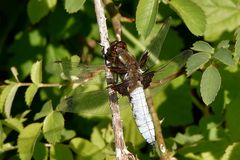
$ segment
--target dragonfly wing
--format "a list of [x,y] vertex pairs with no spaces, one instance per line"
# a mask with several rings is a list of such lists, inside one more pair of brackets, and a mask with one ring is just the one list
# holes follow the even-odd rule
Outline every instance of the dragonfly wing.
[[100,74],[104,73],[104,66],[102,65],[86,65],[80,64],[76,62],[73,62],[66,60],[62,61],[56,61],[57,73],[60,73],[62,79],[67,80],[74,82],[80,83],[84,83],[92,79],[97,76],[102,75]]
[[[87,117],[110,116],[111,112],[110,112],[108,95],[107,90],[96,90],[98,91],[93,91],[78,93],[80,92],[75,92],[70,96],[66,97],[62,99],[57,107],[57,110],[64,112],[76,113],[77,114]],[[124,106],[130,106],[125,104],[129,102],[126,102],[127,98],[125,98],[124,103],[121,103],[121,109],[124,109]]]
[[[182,72],[182,70],[186,63],[188,58],[193,54],[191,50],[185,50],[178,55],[173,58],[167,63],[164,65],[159,66],[155,67],[155,66],[151,68],[151,70],[146,71],[143,75],[143,77],[147,77],[145,79],[152,85],[154,84],[155,86],[158,82],[158,85],[161,85],[166,83],[179,76]],[[150,77],[152,77],[151,82],[149,79]],[[152,72],[155,75],[153,76],[152,76]]]

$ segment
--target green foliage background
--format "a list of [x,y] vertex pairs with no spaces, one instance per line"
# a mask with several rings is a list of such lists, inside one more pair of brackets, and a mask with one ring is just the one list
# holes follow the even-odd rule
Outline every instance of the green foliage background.
[[[102,100],[98,93],[82,96],[91,97],[90,101],[96,106],[94,114],[86,115],[82,113],[77,114],[61,112],[55,108],[61,104],[61,98],[73,93],[71,86],[59,88],[63,82],[54,61],[69,58],[73,55],[78,55],[82,64],[103,64],[98,27],[95,14],[93,1],[75,0],[58,1],[54,0],[11,0],[0,2],[0,95],[0,159],[88,159],[114,159],[114,138],[111,127],[111,116],[96,112],[108,108],[107,99]],[[240,156],[239,148],[240,132],[239,126],[240,102],[239,86],[240,78],[238,64],[240,53],[240,35],[238,31],[240,21],[239,0],[165,0],[160,3],[156,0],[131,0],[115,0],[115,4],[119,6],[119,11],[123,17],[122,20],[123,40],[127,42],[130,52],[139,58],[144,50],[154,42],[154,36],[157,43],[156,48],[148,48],[156,58],[151,61],[165,63],[185,49],[192,49],[195,54],[188,59],[186,66],[186,76],[179,77],[168,84],[154,90],[153,99],[159,117],[164,119],[162,127],[167,148],[180,160],[237,160]],[[127,99],[121,98],[123,108],[122,115],[125,140],[129,150],[140,159],[158,159],[153,151],[140,135],[133,120]],[[89,91],[97,88],[104,89],[105,81],[99,76],[93,84],[86,88],[80,88]],[[115,40],[110,17],[107,13],[110,41]],[[168,24],[165,20],[170,16],[172,17]],[[161,51],[160,57],[153,51]],[[165,21],[165,29],[160,29]]]

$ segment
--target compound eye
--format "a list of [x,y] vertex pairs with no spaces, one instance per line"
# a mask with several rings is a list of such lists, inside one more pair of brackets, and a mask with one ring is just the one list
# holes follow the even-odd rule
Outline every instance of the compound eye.
[[118,43],[118,47],[124,49],[128,48],[127,47],[125,42],[121,41]]

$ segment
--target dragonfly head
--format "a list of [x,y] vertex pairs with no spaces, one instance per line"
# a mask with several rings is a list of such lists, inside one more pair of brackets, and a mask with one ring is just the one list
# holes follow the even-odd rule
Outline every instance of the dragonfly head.
[[119,49],[120,50],[127,50],[127,46],[125,42],[121,41],[115,41],[111,43],[109,49],[108,50],[108,54],[107,52],[108,56],[114,57],[118,56]]

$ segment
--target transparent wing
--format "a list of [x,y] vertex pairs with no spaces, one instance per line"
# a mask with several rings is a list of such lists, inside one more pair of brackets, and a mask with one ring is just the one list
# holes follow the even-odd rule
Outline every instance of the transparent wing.
[[72,62],[68,60],[63,60],[65,61],[57,61],[56,60],[55,65],[57,72],[58,73],[60,74],[62,79],[67,80],[74,82],[83,83],[88,81],[94,79],[94,77],[99,76],[99,75],[104,76],[104,66],[102,65],[86,65],[80,64],[77,62]]
[[[90,91],[86,92],[82,91],[82,90],[81,86],[79,90],[78,87],[71,95],[63,98],[57,107],[57,110],[64,112],[76,113],[83,116],[87,117],[102,116],[110,116],[111,114],[109,106],[109,102],[107,90],[103,89],[104,90]],[[120,103],[121,109],[128,107],[129,107],[128,98],[126,97],[121,97],[121,105]]]
[[188,58],[193,54],[191,50],[187,50],[182,52],[181,53],[173,58],[167,63],[163,65],[157,66],[155,66],[148,70],[144,73],[145,75],[149,73],[149,72],[153,72],[154,73],[154,77],[153,75],[151,86],[160,85],[164,84],[179,76],[182,72],[182,70],[186,63]]

